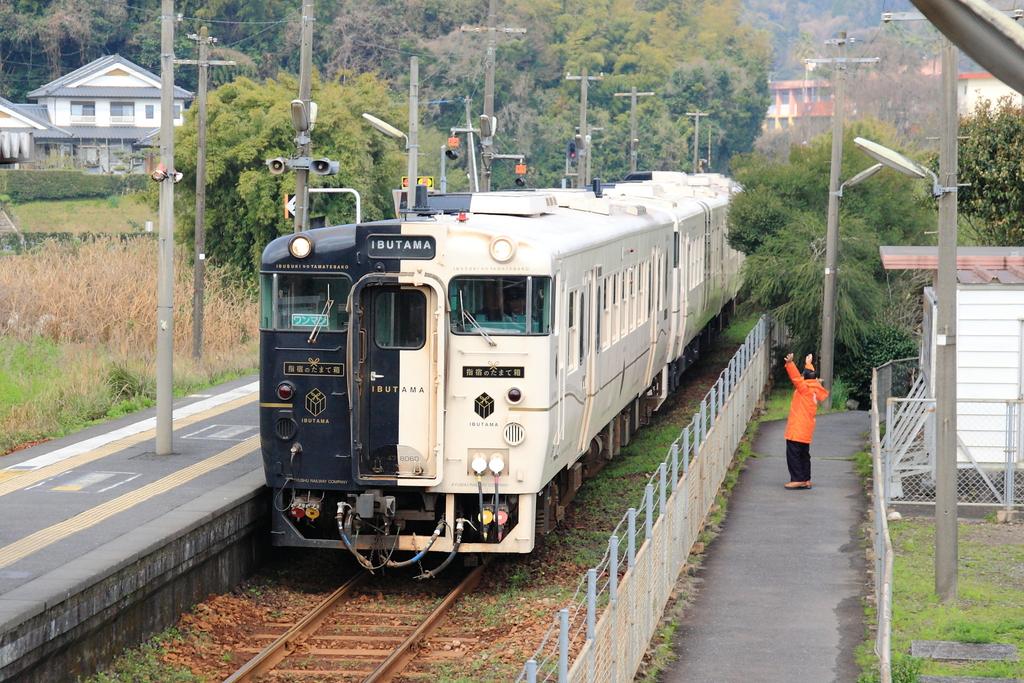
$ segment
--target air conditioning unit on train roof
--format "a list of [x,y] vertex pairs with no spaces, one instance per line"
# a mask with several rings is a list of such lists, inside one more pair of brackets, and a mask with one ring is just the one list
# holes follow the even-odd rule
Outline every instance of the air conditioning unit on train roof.
[[533,216],[552,212],[558,206],[555,197],[550,194],[527,192],[504,193],[498,192],[473,194],[470,201],[469,212],[477,214],[523,216]]

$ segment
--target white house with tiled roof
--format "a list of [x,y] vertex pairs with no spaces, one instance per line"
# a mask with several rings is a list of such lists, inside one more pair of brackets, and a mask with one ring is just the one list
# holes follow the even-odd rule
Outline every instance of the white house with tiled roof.
[[[14,104],[0,99],[0,130],[18,130],[19,149],[25,145],[21,133],[28,133],[32,139],[32,165],[43,165],[48,158],[70,160],[74,165],[101,172],[129,171],[141,168],[141,163],[132,154],[160,128],[160,78],[119,55],[109,55],[96,60],[28,93],[27,97],[36,104]],[[193,94],[177,85],[174,90],[174,125],[183,124],[182,112]],[[27,162],[24,154],[16,158],[0,156],[0,163]],[[4,154],[3,143],[0,139],[0,155]]]

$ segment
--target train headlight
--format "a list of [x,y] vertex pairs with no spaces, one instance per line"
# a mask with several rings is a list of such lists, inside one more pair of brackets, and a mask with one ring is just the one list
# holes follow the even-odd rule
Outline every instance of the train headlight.
[[308,257],[313,252],[313,244],[311,239],[304,235],[297,235],[289,242],[289,252],[294,258],[301,259]]
[[493,259],[499,262],[503,263],[511,260],[515,253],[515,245],[510,238],[502,236],[493,239],[490,244],[490,253]]
[[522,391],[515,387],[511,387],[507,392],[506,397],[509,403],[514,405],[519,403],[522,399]]

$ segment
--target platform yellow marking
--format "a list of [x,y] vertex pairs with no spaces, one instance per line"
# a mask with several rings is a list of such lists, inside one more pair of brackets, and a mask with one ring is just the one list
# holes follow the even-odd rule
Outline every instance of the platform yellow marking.
[[83,486],[76,485],[62,485],[51,488],[52,491],[81,491]]
[[96,525],[115,515],[223,466],[247,456],[259,448],[259,436],[254,436],[218,454],[177,471],[158,480],[92,508],[59,523],[31,534],[0,549],[0,570],[67,537]]
[[[35,470],[16,471],[12,470],[0,470],[0,496],[8,494],[80,466],[100,459],[152,438],[155,434],[155,428],[109,443],[93,450]],[[257,396],[244,396],[204,412],[174,421],[173,426],[177,429],[208,419],[256,401]]]

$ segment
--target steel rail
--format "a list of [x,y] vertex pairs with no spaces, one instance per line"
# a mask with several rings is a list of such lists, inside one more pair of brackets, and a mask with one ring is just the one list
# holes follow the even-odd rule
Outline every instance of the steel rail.
[[226,683],[239,683],[256,680],[255,678],[268,672],[284,659],[292,653],[296,644],[300,643],[317,630],[325,618],[342,599],[369,576],[369,572],[363,572],[350,579],[282,635],[270,644],[223,682]]
[[402,671],[415,656],[415,648],[420,642],[434,631],[442,618],[452,606],[465,592],[474,588],[479,584],[486,563],[481,563],[457,585],[406,640],[396,648],[394,652],[371,673],[364,679],[364,683],[382,683],[386,681],[390,681]]

